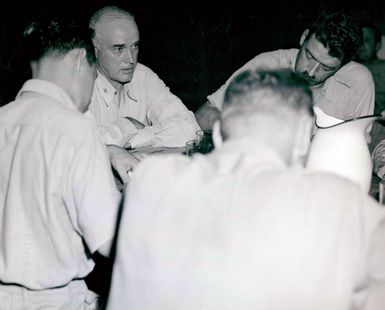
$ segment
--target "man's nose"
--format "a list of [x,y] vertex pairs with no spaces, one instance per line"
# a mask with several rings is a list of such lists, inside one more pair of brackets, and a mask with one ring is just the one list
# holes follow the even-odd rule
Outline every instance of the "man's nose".
[[127,50],[124,57],[124,61],[128,63],[134,63],[134,59],[133,55],[129,49],[127,49]]
[[308,75],[311,77],[314,77],[316,72],[318,69],[320,65],[320,63],[316,62],[314,62],[314,63],[310,65],[307,71],[308,71]]

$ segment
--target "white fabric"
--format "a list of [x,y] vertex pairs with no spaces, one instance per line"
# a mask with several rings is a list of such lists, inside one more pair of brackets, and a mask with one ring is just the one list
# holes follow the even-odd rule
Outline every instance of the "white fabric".
[[12,285],[0,285],[0,309],[5,310],[40,310],[44,309],[49,310],[98,310],[102,308],[99,298],[96,294],[89,290],[83,280],[77,280],[79,281],[74,281],[64,287],[46,290],[36,291],[31,291],[25,288]]
[[228,142],[205,157],[199,154],[189,157],[174,155],[152,156],[141,162],[134,172],[126,194],[118,241],[117,254],[107,310],[131,309],[152,310],[180,309],[189,310],[239,309],[246,310],[264,309],[307,310],[383,309],[385,302],[385,242],[384,209],[351,182],[333,175],[286,168],[283,162],[270,149],[244,141]]
[[[369,115],[373,114],[374,108],[375,91],[373,79],[370,72],[366,67],[353,61],[346,64],[330,77],[320,86],[312,87],[314,101],[315,105],[321,108],[328,115],[345,120],[361,116]],[[298,52],[298,49],[290,49],[261,53],[252,59],[239,69],[215,92],[206,98],[215,106],[220,109],[222,108],[225,90],[233,77],[239,73],[248,69],[252,70],[257,68],[266,69],[289,68],[294,70],[295,63]]]
[[[171,93],[169,89],[159,77],[150,69],[142,64],[138,63],[132,81],[124,85],[124,94],[123,99],[119,98],[119,94],[103,75],[99,73],[95,83],[94,90],[88,114],[92,114],[95,118],[100,127],[104,143],[125,146],[128,141],[133,148],[151,145],[154,146],[167,146],[171,147],[180,146],[184,146],[187,141],[195,138],[196,131],[200,129],[196,121],[193,113],[187,109],[180,99]],[[137,130],[134,124],[125,118],[126,116],[136,119],[145,125],[145,128]]]
[[6,284],[11,283],[38,290],[62,286],[77,278],[83,278],[93,269],[94,263],[90,257],[89,252],[93,253],[103,244],[113,238],[120,196],[115,187],[107,151],[98,134],[96,123],[76,110],[74,105],[64,90],[49,82],[41,80],[29,80],[24,84],[15,101],[0,108],[0,281]]

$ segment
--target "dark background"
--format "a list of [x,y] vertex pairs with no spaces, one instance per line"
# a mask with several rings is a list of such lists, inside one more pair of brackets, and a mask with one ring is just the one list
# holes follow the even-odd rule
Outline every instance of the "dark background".
[[367,1],[360,3],[352,3],[348,1],[314,0],[310,1],[300,0],[285,1],[277,0],[269,0],[264,2],[228,1],[227,2],[202,0],[190,1],[153,1],[147,0],[127,1],[82,1],[78,0],[45,4],[37,2],[31,3],[11,3],[9,8],[3,10],[0,22],[0,106],[12,100],[25,79],[30,77],[26,65],[19,56],[20,52],[17,47],[21,33],[26,24],[40,14],[65,15],[87,21],[95,10],[107,4],[117,5],[129,10],[136,16],[141,38],[139,61],[154,70],[170,88],[173,93],[180,97],[189,108],[194,111],[206,100],[206,96],[222,85],[232,72],[259,53],[276,49],[298,47],[301,34],[307,25],[320,11],[332,9],[343,9],[359,17],[374,21],[385,32],[385,1]]

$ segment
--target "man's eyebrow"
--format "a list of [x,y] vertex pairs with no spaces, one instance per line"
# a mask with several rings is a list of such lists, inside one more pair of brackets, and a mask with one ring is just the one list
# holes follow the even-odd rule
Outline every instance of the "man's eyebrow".
[[338,66],[330,66],[326,65],[321,62],[315,57],[314,56],[308,48],[305,48],[306,52],[316,61],[324,67],[328,68],[329,69],[334,69]]
[[113,44],[112,47],[125,47],[125,44]]

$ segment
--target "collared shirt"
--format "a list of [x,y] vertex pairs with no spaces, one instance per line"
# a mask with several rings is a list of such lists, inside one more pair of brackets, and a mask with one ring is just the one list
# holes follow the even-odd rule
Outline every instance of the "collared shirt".
[[[320,108],[327,114],[334,117],[345,120],[361,116],[369,115],[373,114],[374,108],[374,83],[371,75],[367,68],[359,63],[351,61],[343,66],[333,75],[326,80],[322,85],[312,87],[314,104]],[[223,103],[225,90],[234,76],[241,72],[249,69],[254,70],[257,68],[271,69],[284,68],[289,68],[294,70],[298,49],[290,49],[286,50],[280,50],[269,52],[259,54],[239,69],[215,92],[207,97],[210,102],[221,110]]]
[[107,309],[139,309],[143,310],[164,309],[241,309],[336,310],[361,309],[371,304],[374,309],[382,309],[385,297],[385,211],[370,197],[362,192],[357,185],[335,175],[305,171],[299,168],[288,168],[270,148],[246,141],[224,142],[222,147],[205,156],[199,154],[189,157],[174,155],[153,156],[140,163],[133,174],[128,190],[121,220],[116,259]]
[[26,82],[18,94],[15,101],[3,106],[0,111],[0,282],[7,284],[17,284],[30,289],[38,290],[64,286],[74,279],[84,278],[93,268],[94,263],[90,256],[101,246],[113,238],[120,196],[115,187],[107,151],[97,132],[96,123],[77,111],[70,98],[63,89],[48,81],[34,79]]
[[[377,59],[365,64],[370,71],[372,73],[375,85],[375,106],[374,113],[381,114],[385,109],[385,60],[381,59]],[[371,131],[371,142],[369,146],[371,151],[385,138],[385,127],[383,122],[375,122]],[[381,174],[384,176],[383,174],[385,171]]]
[[373,61],[365,64],[366,66],[370,71],[372,73],[375,85],[375,113],[380,113],[385,110],[385,60],[383,59],[377,59]]
[[[193,113],[187,109],[180,99],[171,93],[169,89],[159,77],[150,69],[138,62],[132,81],[124,85],[123,98],[119,98],[119,94],[103,75],[99,73],[96,81],[89,111],[92,113],[100,127],[101,134],[105,143],[124,146],[128,141],[133,148],[143,146],[184,146],[187,141],[196,138],[196,132],[199,128]],[[130,117],[139,121],[146,126],[142,129],[136,129],[135,125],[124,117]]]

